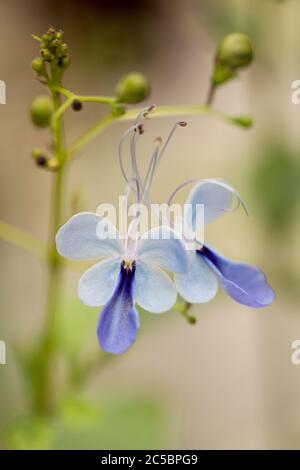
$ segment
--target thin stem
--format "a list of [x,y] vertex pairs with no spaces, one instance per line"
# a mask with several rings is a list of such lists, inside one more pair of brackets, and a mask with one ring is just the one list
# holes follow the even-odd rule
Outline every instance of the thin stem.
[[78,151],[83,148],[86,144],[92,140],[98,135],[105,129],[111,125],[117,118],[111,114],[109,114],[101,119],[97,124],[92,127],[86,132],[78,139],[72,144],[68,151],[69,160],[71,160]]
[[32,235],[25,232],[14,226],[0,220],[0,239],[19,247],[30,253],[38,258],[46,260],[49,252],[48,247],[39,240],[34,238]]
[[92,377],[97,373],[103,370],[104,367],[112,361],[116,359],[116,356],[108,353],[100,353],[92,357],[87,361],[83,364],[71,364],[70,373],[70,385],[72,389],[81,389],[88,381]]
[[215,96],[216,88],[215,84],[212,82],[211,81],[210,85],[206,101],[206,105],[209,106],[211,106],[213,102]]
[[72,104],[73,102],[73,97],[69,98],[54,112],[53,119],[53,126],[55,126],[57,125],[57,121]]
[[76,94],[65,88],[60,86],[56,86],[55,88],[54,86],[54,91],[60,93],[66,97],[66,98],[74,100],[78,100],[82,102],[96,103],[109,104],[111,105],[116,103],[116,97],[94,96],[80,95]]
[[[39,375],[39,383],[36,392],[34,406],[37,412],[46,413],[52,411],[54,407],[55,397],[52,375],[55,367],[55,345],[62,286],[62,263],[61,258],[57,255],[55,245],[55,236],[63,221],[63,191],[64,185],[66,156],[64,138],[63,122],[61,117],[54,120],[52,129],[55,147],[55,155],[60,164],[60,170],[53,176],[51,214],[50,238],[49,242],[50,246],[50,255],[48,261],[49,274],[47,302],[47,312],[45,330],[42,339],[40,351],[40,357],[41,369]],[[57,91],[53,91],[52,93],[55,110],[58,110],[61,106],[61,100],[60,95]]]
[[75,98],[82,102],[93,103],[110,104],[110,105],[115,103],[116,101],[117,100],[113,97],[92,96],[90,96],[76,95]]
[[173,308],[174,310],[178,312],[191,324],[195,324],[197,321],[197,319],[189,313],[190,310],[192,306],[192,304],[188,302],[185,301],[181,303],[177,302]]
[[[140,109],[130,109],[125,114],[118,116],[111,114],[103,118],[95,125],[87,131],[72,144],[68,150],[69,160],[72,160],[77,152],[89,142],[93,140],[98,135],[115,122],[126,122],[134,120],[140,113]],[[206,105],[185,106],[182,105],[178,106],[165,106],[157,107],[153,114],[151,114],[152,118],[183,116],[184,115],[210,115],[222,120],[227,123],[232,123],[231,118],[227,116],[227,115],[217,111]]]

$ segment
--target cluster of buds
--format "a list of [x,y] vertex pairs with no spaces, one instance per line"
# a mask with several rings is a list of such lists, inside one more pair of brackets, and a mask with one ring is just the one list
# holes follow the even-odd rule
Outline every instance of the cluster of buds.
[[67,44],[63,42],[63,31],[56,31],[54,28],[50,27],[47,32],[42,37],[32,36],[40,42],[40,55],[33,60],[32,65],[32,69],[36,72],[38,76],[46,76],[46,64],[49,63],[53,66],[61,69],[62,71],[68,67],[70,63],[69,52],[69,48]]

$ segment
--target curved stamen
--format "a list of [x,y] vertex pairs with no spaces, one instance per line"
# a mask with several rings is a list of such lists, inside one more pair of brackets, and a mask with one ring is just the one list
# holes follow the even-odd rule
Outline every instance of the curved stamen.
[[167,147],[175,132],[178,127],[186,127],[187,125],[188,124],[184,121],[179,121],[177,122],[176,122],[169,133],[169,134],[162,148],[158,157],[158,162],[160,161]]
[[[127,199],[129,198],[131,192],[136,192],[137,194],[137,199],[140,200],[141,200],[141,190],[140,185],[137,179],[133,178],[131,178],[127,183],[125,187],[124,194]],[[135,183],[135,187],[132,186],[132,183]]]
[[[138,115],[135,122],[135,126],[134,131],[132,131],[130,142],[131,160],[132,169],[133,177],[136,178],[140,185],[140,187],[144,187],[142,181],[139,171],[137,163],[136,152],[136,147],[138,136],[142,134],[144,131],[142,124],[142,121],[147,118],[148,114],[155,110],[155,105],[150,105]],[[138,197],[138,203],[140,200]]]
[[174,124],[162,148],[160,149],[162,144],[162,140],[159,136],[156,140],[156,146],[151,157],[146,176],[144,182],[144,186],[143,197],[148,199],[148,195],[153,179],[155,172],[162,157],[168,145],[178,126],[184,127],[188,124],[184,121],[179,121]]
[[156,109],[156,105],[154,104],[152,104],[142,110],[137,116],[135,122],[135,126],[139,123],[141,122],[148,117],[148,114],[152,112]]
[[128,228],[127,235],[125,241],[124,248],[125,258],[130,260],[134,260],[135,259],[136,249],[138,241],[136,236],[136,232],[135,232],[141,217],[141,215],[139,212],[130,223]]
[[[134,130],[131,135],[130,140],[130,145],[131,163],[133,178],[137,180],[139,183],[140,187],[142,187],[142,182],[137,163],[136,152],[136,147],[137,139],[139,134],[137,133],[137,129],[135,126]],[[138,197],[138,202],[140,202],[140,200]]]
[[155,147],[151,156],[147,172],[144,180],[143,195],[143,200],[147,199],[148,201],[149,197],[149,193],[148,195],[151,186],[154,175],[158,161],[158,156],[160,147],[162,143],[162,142],[161,138],[156,138],[155,141]]
[[124,132],[119,143],[118,149],[119,161],[120,168],[123,176],[127,184],[129,181],[129,179],[126,173],[123,162],[123,155],[122,151],[124,142],[127,136],[134,130],[136,126],[132,126]]
[[[139,189],[139,193],[137,195],[137,202],[140,202],[142,182],[139,172],[137,164],[136,153],[136,145],[138,136],[142,134],[144,130],[143,131],[142,121],[147,118],[148,114],[155,110],[155,105],[150,105],[141,111],[136,118],[133,126],[126,130],[121,139],[118,147],[119,165],[124,179],[127,184],[131,181],[135,180],[136,184]],[[130,143],[131,162],[132,174],[132,179],[127,174],[123,161],[123,145],[126,137],[131,134]],[[135,190],[132,188],[133,192]]]
[[172,205],[171,204],[176,194],[184,187],[191,184],[200,183],[204,183],[208,182],[225,188],[232,192],[236,197],[237,199],[237,203],[235,207],[233,208],[226,209],[220,208],[220,211],[229,212],[237,211],[241,204],[246,214],[248,215],[248,211],[245,203],[239,193],[231,186],[226,183],[223,182],[215,179],[191,179],[182,183],[178,186],[175,189],[171,194],[171,195],[168,200],[168,205]]

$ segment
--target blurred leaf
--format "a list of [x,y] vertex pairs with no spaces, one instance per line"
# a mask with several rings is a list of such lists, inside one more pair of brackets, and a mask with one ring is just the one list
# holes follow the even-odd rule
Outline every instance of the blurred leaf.
[[46,450],[51,449],[53,445],[54,431],[50,423],[44,420],[37,418],[25,417],[27,418],[22,418],[12,423],[7,433],[6,439],[10,448],[17,450]]
[[266,145],[260,154],[251,180],[253,189],[262,218],[266,228],[274,234],[281,234],[289,230],[297,216],[300,200],[300,166],[298,153],[287,144],[276,141],[272,141]]
[[94,425],[101,420],[101,414],[99,405],[91,401],[83,400],[75,396],[66,397],[62,404],[60,413],[63,421],[70,429],[77,429],[82,427]]
[[62,303],[60,318],[58,345],[61,350],[68,356],[71,358],[78,357],[83,357],[98,348],[97,336],[96,333],[99,314],[99,309],[93,309],[84,305],[76,298],[66,298]]
[[[166,427],[165,415],[160,404],[153,400],[145,398],[136,398],[136,399],[117,401],[112,401],[103,408],[95,407],[93,413],[92,410],[95,405],[71,402],[67,406],[68,411],[64,413],[65,422],[59,426],[55,441],[54,448],[59,449],[130,449],[161,448],[164,443]],[[80,420],[83,425],[78,425]]]

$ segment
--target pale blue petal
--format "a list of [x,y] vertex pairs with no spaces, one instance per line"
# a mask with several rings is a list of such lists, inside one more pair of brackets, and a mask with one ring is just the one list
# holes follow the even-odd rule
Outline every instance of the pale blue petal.
[[218,287],[218,282],[216,274],[213,271],[201,257],[194,251],[190,251],[190,264],[188,273],[181,274],[177,274],[174,276],[175,284],[179,294],[188,302],[193,303],[204,303],[210,301],[216,294]]
[[177,294],[175,287],[169,276],[156,266],[146,262],[139,261],[136,265],[135,282],[135,297],[138,304],[144,309],[152,313],[161,313],[170,310],[176,302]]
[[79,280],[78,291],[78,295],[81,301],[85,304],[92,307],[103,305],[110,299],[116,287],[120,271],[121,263],[120,259],[108,259],[100,262],[93,266],[85,272]]
[[138,256],[141,261],[149,261],[156,264],[165,269],[172,272],[186,272],[188,268],[188,257],[184,243],[179,238],[171,228],[167,226],[160,226],[152,229],[144,234],[141,238],[138,249]]
[[207,224],[215,220],[227,210],[230,208],[233,196],[233,190],[213,182],[208,181],[206,182],[201,182],[193,188],[188,197],[186,203],[192,206],[187,210],[186,219],[194,232],[197,229],[196,224],[196,205],[204,204],[204,223]]
[[119,256],[122,252],[122,245],[119,239],[114,238],[100,239],[96,232],[99,231],[99,222],[105,220],[95,213],[84,212],[75,215],[72,217],[61,227],[56,236],[56,245],[58,253],[67,258],[78,260],[86,260],[95,259],[108,256]]
[[232,298],[241,304],[256,308],[261,308],[269,305],[275,300],[275,293],[268,283],[264,274],[259,268],[242,263],[235,263],[223,257],[213,250],[205,245],[199,253],[219,276],[221,286]]
[[98,339],[103,350],[115,354],[121,354],[128,350],[135,340],[137,332],[139,328],[139,320],[138,313],[134,306],[134,285],[135,271],[126,270],[122,266],[116,288],[112,296],[108,302],[104,307],[102,311],[97,331]]

